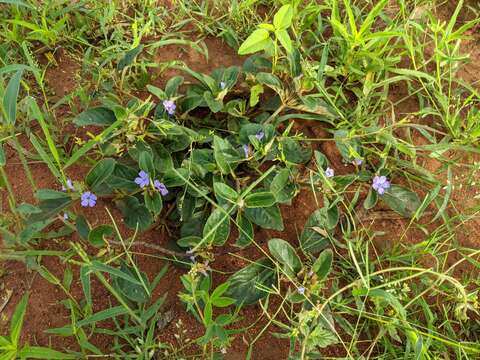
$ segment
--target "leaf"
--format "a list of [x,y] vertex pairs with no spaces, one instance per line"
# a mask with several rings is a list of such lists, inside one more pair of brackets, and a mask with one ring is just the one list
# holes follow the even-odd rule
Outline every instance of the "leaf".
[[84,216],[80,215],[81,216],[77,216],[75,225],[78,233],[82,239],[87,240],[90,232],[90,227],[86,220]]
[[109,308],[108,309],[100,311],[96,313],[77,322],[76,326],[81,327],[91,325],[101,321],[114,318],[114,317],[124,315],[128,313],[128,309],[122,306],[115,307]]
[[249,194],[244,198],[246,208],[261,208],[270,207],[274,205],[276,201],[275,197],[272,192],[266,191],[259,191],[261,192],[257,192]]
[[273,194],[277,202],[283,203],[287,203],[292,199],[295,194],[296,188],[294,183],[290,179],[290,169],[284,168],[277,173],[270,184],[270,190]]
[[414,192],[408,189],[398,185],[391,185],[389,189],[381,196],[381,199],[393,210],[401,215],[405,217],[412,217],[420,206],[421,202],[417,194]]
[[333,253],[331,249],[327,249],[323,251],[322,251],[315,262],[312,267],[312,271],[318,276],[318,281],[323,281],[328,275],[331,269],[333,258]]
[[123,215],[125,224],[131,229],[137,229],[137,226],[139,231],[144,231],[152,224],[153,220],[152,216],[146,207],[139,203],[138,199],[132,196],[126,196],[120,200],[116,201],[117,206],[119,207]]
[[238,211],[236,222],[237,222],[239,235],[234,245],[243,248],[247,246],[250,245],[253,240],[253,226],[251,222],[244,216]]
[[33,9],[31,8],[33,7],[23,1],[19,0],[0,0],[0,3],[2,3],[14,5],[21,6],[29,8]]
[[260,96],[264,91],[264,87],[260,84],[256,84],[250,88],[250,96],[249,103],[250,107],[253,107],[258,104],[259,100],[260,100]]
[[306,147],[301,146],[299,142],[290,138],[281,138],[280,142],[282,150],[284,156],[286,161],[296,164],[300,164],[305,163],[310,160],[312,155],[312,151],[310,146],[304,146]]
[[302,263],[295,250],[289,243],[281,239],[276,238],[268,241],[268,247],[272,256],[279,262],[283,265],[282,268],[286,275],[293,277],[302,269]]
[[126,67],[132,64],[135,58],[143,49],[144,46],[145,45],[141,44],[136,47],[128,51],[120,61],[118,62],[117,67],[117,71],[121,72]]
[[321,229],[327,228],[327,216],[325,208],[321,208],[323,209],[318,209],[311,214],[306,223],[300,237],[300,246],[303,252],[307,254],[314,254],[320,251],[326,247],[329,243],[329,239],[325,236],[326,233],[322,234],[321,232],[315,230],[315,227],[319,227]]
[[279,29],[285,29],[291,26],[292,21],[293,17],[293,7],[289,4],[285,5],[283,5],[277,12],[274,16],[273,23],[274,27],[278,30]]
[[377,192],[370,188],[366,198],[365,199],[363,204],[364,208],[368,210],[374,207],[376,204],[378,200],[378,197]]
[[161,196],[159,192],[156,191],[152,193],[148,192],[144,192],[144,199],[146,208],[149,210],[156,216],[160,213],[163,207],[163,201]]
[[101,160],[90,170],[85,179],[86,184],[93,190],[98,186],[105,182],[109,178],[113,172],[115,167],[116,161],[111,158],[107,158]]
[[90,125],[99,126],[109,126],[115,123],[116,119],[115,113],[107,107],[94,107],[84,111],[78,115],[73,119],[73,123],[79,126],[92,126]]
[[143,170],[148,173],[149,176],[154,178],[155,174],[155,168],[152,154],[148,151],[142,151],[139,156],[139,160],[138,161],[140,169]]
[[177,93],[179,86],[183,83],[184,79],[184,77],[180,76],[175,76],[171,78],[170,78],[167,83],[165,87],[165,94],[167,98],[171,98],[175,96]]
[[287,30],[281,29],[283,30],[277,30],[275,33],[275,34],[277,38],[285,49],[289,54],[293,52],[293,47],[292,42],[289,35]]
[[270,41],[269,35],[269,31],[262,29],[257,29],[252,32],[244,42],[243,42],[238,51],[238,55],[244,55],[254,53],[266,49]]
[[238,305],[242,304],[246,305],[255,303],[259,300],[267,295],[267,292],[258,287],[270,288],[275,280],[275,271],[270,266],[273,264],[267,259],[263,258],[245,267],[234,274],[228,279],[229,287],[225,294],[225,295],[234,299]]
[[223,109],[223,105],[222,101],[215,99],[210,91],[205,91],[203,95],[203,97],[208,106],[213,113],[216,113],[222,110]]
[[215,135],[213,143],[215,160],[219,168],[223,174],[228,174],[233,171],[236,166],[236,162],[240,161],[240,157],[238,152],[233,147],[228,140],[219,137]]
[[76,359],[77,356],[60,352],[49,348],[44,347],[32,346],[27,345],[21,349],[19,353],[19,357],[23,359],[50,359],[54,360],[59,359]]
[[88,235],[88,241],[95,247],[99,248],[105,246],[106,242],[104,237],[112,236],[114,233],[114,228],[110,225],[99,225],[90,231]]
[[203,231],[203,236],[207,244],[213,244],[219,246],[223,245],[228,239],[230,232],[230,224],[229,215],[225,213],[224,209],[218,208],[211,213],[206,222]]
[[21,203],[23,204],[18,205],[16,209],[20,214],[25,215],[36,214],[41,213],[41,209],[38,208],[38,207],[31,204],[25,203]]
[[112,276],[112,280],[114,288],[122,294],[126,298],[139,304],[142,304],[148,302],[150,298],[150,294],[146,290],[143,284],[147,284],[148,280],[144,272],[137,272],[132,266],[128,266],[125,262],[122,262],[120,269],[121,272],[136,280],[136,284],[130,281],[123,277]]
[[29,293],[26,293],[21,299],[17,305],[11,319],[10,326],[10,339],[13,344],[17,345],[20,338],[22,328],[27,305],[29,298]]
[[266,229],[271,229],[279,231],[283,231],[284,227],[282,218],[278,204],[273,206],[264,208],[246,208],[244,213],[248,220]]
[[45,200],[62,199],[66,198],[70,199],[70,195],[66,192],[58,191],[50,189],[40,189],[36,191],[35,196],[38,200],[42,201]]
[[3,104],[5,112],[6,120],[12,125],[14,125],[16,121],[17,101],[20,86],[20,82],[23,74],[23,70],[18,70],[12,77],[9,82],[6,88],[3,100]]
[[227,185],[223,183],[219,182],[215,182],[213,186],[214,187],[214,191],[216,196],[227,200],[235,204],[237,201],[239,195],[238,194],[234,189]]

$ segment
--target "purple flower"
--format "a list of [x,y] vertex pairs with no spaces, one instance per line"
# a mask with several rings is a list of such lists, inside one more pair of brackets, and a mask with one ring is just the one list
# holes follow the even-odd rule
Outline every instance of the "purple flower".
[[165,110],[169,115],[173,115],[174,114],[176,109],[176,105],[175,105],[174,101],[170,100],[164,100],[163,102],[163,106]]
[[166,186],[158,180],[156,180],[155,179],[154,184],[155,189],[159,191],[162,196],[166,196],[169,192]]
[[85,191],[81,196],[81,206],[84,207],[93,207],[96,205],[97,197],[97,196],[89,191]]
[[142,188],[146,187],[150,182],[149,174],[142,170],[137,174],[140,175],[136,178],[135,178],[134,182],[140,186]]
[[71,190],[75,190],[74,189],[73,183],[71,179],[67,179],[66,182],[66,188],[63,184],[62,187],[62,191],[66,191],[67,189]]
[[328,179],[329,178],[334,176],[334,170],[332,168],[328,167],[327,168],[325,171],[325,175]]
[[363,164],[363,160],[361,159],[355,159],[354,162],[355,165],[360,166]]
[[222,81],[219,83],[219,86],[222,91],[223,90],[225,89],[226,85],[226,83]]
[[297,288],[297,292],[302,295],[304,295],[305,291],[306,291],[305,287],[302,286]]
[[244,144],[243,146],[242,144],[242,148],[244,152],[246,158],[248,158],[249,157],[250,147],[248,144]]
[[261,140],[264,138],[265,134],[263,131],[258,132],[255,136],[256,138],[256,139],[260,141]]
[[386,177],[387,176],[375,176],[373,180],[372,188],[380,195],[383,195],[388,188],[390,188],[390,183]]
[[63,214],[63,219],[66,220],[69,218],[68,214],[66,213]]

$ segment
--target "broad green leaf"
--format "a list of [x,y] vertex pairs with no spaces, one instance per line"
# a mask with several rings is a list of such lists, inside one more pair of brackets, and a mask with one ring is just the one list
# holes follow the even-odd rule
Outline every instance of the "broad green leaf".
[[256,84],[250,88],[250,96],[249,103],[250,107],[253,107],[258,104],[259,100],[260,100],[260,96],[264,91],[264,87],[260,84]]
[[378,200],[378,196],[376,191],[373,190],[375,189],[370,188],[366,198],[365,199],[363,204],[364,208],[368,210],[374,207],[376,204]]
[[282,29],[280,30],[276,30],[275,34],[277,38],[280,42],[281,44],[289,54],[293,52],[293,47],[292,42],[289,35],[287,30]]
[[214,191],[216,196],[227,200],[235,204],[237,201],[239,195],[238,194],[234,189],[224,183],[220,182],[215,182],[213,188],[214,186]]
[[153,157],[151,153],[147,151],[142,151],[139,156],[139,161],[138,159],[140,169],[143,170],[148,173],[151,178],[155,176],[155,169],[154,164]]
[[0,142],[0,167],[2,167],[6,165],[6,157],[5,152],[3,146],[2,142],[1,144]]
[[421,202],[417,194],[414,192],[408,189],[398,185],[391,185],[391,187],[382,195],[380,197],[391,209],[403,216],[408,218],[412,217],[420,206]]
[[313,212],[308,219],[301,234],[300,239],[300,246],[303,252],[307,254],[313,254],[317,253],[326,247],[329,243],[328,235],[327,231],[327,216],[325,208],[321,208]]
[[70,199],[70,195],[66,192],[58,191],[50,189],[40,189],[35,193],[35,197],[39,200],[41,201],[45,200],[62,199],[66,198]]
[[292,163],[296,164],[300,164],[305,163],[311,159],[312,155],[312,150],[309,145],[303,146],[297,141],[291,138],[282,138],[280,141],[282,152],[286,161]]
[[41,213],[41,209],[31,204],[25,203],[21,203],[23,204],[18,205],[16,209],[20,214],[25,215],[36,214]]
[[267,295],[267,292],[260,287],[269,289],[275,281],[275,272],[270,261],[264,258],[257,261],[245,267],[234,274],[227,280],[230,285],[225,295],[236,300],[237,305],[246,305],[255,303]]
[[293,277],[302,269],[302,263],[295,250],[289,243],[284,240],[276,238],[268,241],[268,247],[271,254],[277,261],[281,263],[282,268],[286,275]]
[[23,70],[18,70],[12,77],[9,82],[5,90],[3,101],[3,105],[5,113],[6,119],[11,125],[14,125],[16,121],[17,103],[18,93],[19,95],[20,82],[23,74]]
[[88,241],[94,246],[98,248],[101,247],[105,246],[106,244],[105,238],[113,235],[114,233],[114,228],[110,225],[99,225],[91,230],[89,233],[88,237]]
[[29,298],[29,293],[26,293],[21,299],[19,303],[17,304],[14,312],[10,321],[10,339],[13,344],[17,345],[19,341],[20,337],[27,306]]
[[216,113],[222,110],[223,109],[223,105],[222,101],[215,99],[210,91],[205,91],[203,95],[205,101],[210,109],[213,113]]
[[142,272],[137,272],[132,266],[128,266],[125,262],[122,262],[120,270],[124,273],[137,280],[137,283],[133,283],[123,277],[112,276],[112,280],[114,288],[121,294],[128,299],[135,302],[139,304],[143,304],[149,301],[150,295],[145,287],[148,282],[146,275]]
[[213,146],[214,148],[214,156],[217,164],[219,168],[223,174],[228,174],[236,168],[236,163],[240,161],[240,156],[237,150],[232,146],[228,140],[220,138],[219,136],[214,136]]
[[0,0],[0,3],[8,4],[13,5],[22,6],[27,8],[31,8],[32,10],[32,6],[23,1],[19,0]]
[[290,179],[290,169],[284,168],[277,173],[270,184],[270,190],[274,196],[277,202],[284,203],[288,203],[292,199],[295,194],[296,188],[294,183]]
[[107,158],[101,160],[90,170],[85,179],[86,184],[93,190],[98,186],[105,182],[112,174],[114,170],[116,162],[113,158]]
[[264,208],[246,208],[244,213],[248,220],[257,225],[261,227],[266,229],[270,229],[279,231],[283,231],[284,227],[282,218],[278,204],[273,206]]
[[165,87],[165,94],[167,98],[172,98],[176,96],[179,86],[183,83],[184,79],[184,77],[180,76],[173,76],[175,77],[170,78],[167,83]]
[[94,107],[84,111],[78,115],[73,119],[73,123],[79,126],[88,126],[92,125],[99,126],[109,126],[115,123],[116,119],[115,113],[107,107]]
[[144,193],[144,197],[145,205],[149,211],[150,210],[155,216],[159,214],[160,214],[161,211],[163,207],[163,202],[161,194],[157,191],[153,192],[154,193],[146,192]]
[[78,233],[82,239],[87,240],[90,232],[90,226],[86,220],[84,216],[80,215],[76,217],[76,222],[75,226]]
[[253,232],[253,226],[251,222],[244,216],[238,211],[236,221],[238,225],[238,230],[239,234],[237,239],[234,245],[243,248],[247,246],[250,245],[253,240],[254,233]]
[[125,197],[115,202],[123,214],[125,224],[131,229],[137,229],[137,226],[139,231],[144,231],[152,224],[153,220],[152,216],[148,209],[143,205],[139,202],[137,198],[130,196]]
[[266,49],[270,41],[269,35],[269,31],[264,29],[258,29],[253,31],[247,39],[243,42],[238,51],[238,55],[245,55],[257,52]]
[[228,239],[230,232],[230,221],[229,217],[223,209],[217,208],[211,213],[206,222],[203,231],[203,236],[207,244],[213,244],[217,246],[223,245]]
[[100,311],[82,320],[78,321],[76,325],[80,327],[91,325],[101,321],[114,318],[114,317],[124,315],[128,313],[128,310],[122,306],[116,306],[118,307],[109,308],[105,310]]
[[285,29],[291,26],[293,17],[293,7],[289,4],[285,5],[283,5],[274,16],[273,23],[274,27],[278,30],[281,29]]
[[328,275],[331,269],[333,260],[333,253],[331,249],[327,249],[323,251],[322,251],[316,260],[312,267],[312,271],[318,276],[318,281],[323,281]]
[[246,195],[244,199],[246,208],[261,208],[270,207],[274,205],[276,201],[275,197],[272,192],[266,191],[261,191],[252,193]]

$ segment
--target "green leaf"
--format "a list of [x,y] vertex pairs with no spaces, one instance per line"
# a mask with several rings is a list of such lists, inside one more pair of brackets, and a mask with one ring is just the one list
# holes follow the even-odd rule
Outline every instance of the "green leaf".
[[21,203],[23,204],[18,205],[16,209],[20,214],[25,215],[36,214],[41,213],[41,209],[31,204],[25,203]]
[[295,250],[289,243],[281,239],[276,238],[268,241],[268,247],[272,256],[279,262],[283,265],[282,268],[286,275],[293,277],[302,269],[302,263]]
[[115,167],[116,161],[111,158],[107,158],[101,160],[90,170],[85,179],[86,184],[93,190],[98,186],[105,182],[109,178],[113,172]]
[[274,205],[276,201],[275,197],[272,192],[266,191],[259,191],[261,192],[257,192],[249,194],[244,198],[246,208],[261,208],[270,207]]
[[278,204],[273,206],[264,208],[245,208],[245,216],[252,222],[257,225],[261,226],[262,228],[275,230],[279,231],[283,231],[284,227],[282,218]]
[[0,0],[0,3],[2,3],[14,5],[21,6],[25,7],[30,8],[32,9],[33,7],[23,1],[19,0]]
[[253,232],[253,226],[251,222],[244,216],[238,211],[236,222],[237,222],[239,235],[234,245],[243,248],[247,246],[250,245],[253,240],[254,233]]
[[290,181],[290,169],[284,168],[277,173],[270,184],[270,190],[273,194],[277,202],[283,203],[287,203],[292,199],[295,194],[296,188],[294,183]]
[[282,138],[280,141],[282,152],[284,156],[286,161],[296,164],[300,164],[305,163],[311,159],[312,155],[312,151],[310,146],[301,146],[299,142],[290,138]]
[[90,231],[88,237],[88,241],[95,247],[99,248],[105,246],[106,242],[104,237],[112,236],[114,233],[114,228],[110,225],[99,225]]
[[293,47],[292,42],[289,35],[287,30],[282,29],[280,30],[276,30],[275,34],[277,38],[285,49],[289,54],[293,52]]
[[114,317],[124,315],[128,313],[128,309],[122,306],[116,306],[118,307],[109,308],[105,310],[100,311],[88,317],[77,322],[76,326],[81,327],[91,325],[101,321],[114,318]]
[[87,240],[90,232],[90,227],[86,220],[84,216],[80,215],[81,216],[77,216],[75,225],[78,233],[82,239]]
[[279,29],[285,29],[291,26],[293,17],[293,7],[289,4],[285,5],[283,5],[274,16],[273,23],[274,27],[278,30]]
[[128,51],[124,56],[118,63],[117,66],[117,71],[121,72],[126,67],[132,64],[136,56],[143,50],[144,46],[145,45],[141,44],[136,47]]
[[20,82],[23,74],[23,70],[18,70],[12,77],[9,82],[5,90],[3,101],[3,105],[5,113],[6,119],[11,125],[14,125],[16,121],[17,103],[18,93],[19,95]]
[[215,182],[213,186],[214,187],[214,191],[216,196],[227,200],[235,204],[237,201],[239,195],[238,194],[234,189],[227,185],[223,183],[219,182]]
[[312,267],[312,271],[316,274],[317,274],[318,278],[319,281],[323,281],[327,277],[330,272],[332,266],[333,258],[333,253],[331,249],[327,249],[323,251],[322,251],[315,262]]
[[23,359],[50,359],[54,360],[59,359],[75,359],[78,357],[70,354],[66,354],[49,348],[34,346],[30,346],[28,345],[21,349],[19,353],[19,357]]
[[370,188],[366,198],[365,199],[363,204],[364,208],[368,210],[374,207],[376,204],[378,200],[378,196],[376,191],[374,189]]
[[311,214],[306,223],[300,237],[300,245],[303,252],[307,254],[313,254],[317,253],[326,247],[329,243],[328,234],[326,230],[327,228],[327,213],[325,208],[318,209]]
[[180,76],[175,76],[171,78],[170,78],[167,83],[165,87],[165,93],[168,99],[169,98],[173,98],[177,93],[179,86],[183,83],[184,79],[184,77]]
[[160,214],[161,211],[163,207],[163,201],[160,193],[156,191],[152,193],[148,192],[144,192],[144,199],[146,208],[152,212],[155,216],[159,214]]
[[253,31],[247,39],[243,42],[238,51],[238,55],[244,55],[254,53],[266,49],[270,41],[269,35],[269,31],[262,29],[258,29]]
[[36,191],[35,196],[38,200],[42,201],[44,200],[63,199],[67,198],[70,199],[70,195],[66,192],[58,191],[50,189],[40,189]]
[[146,290],[143,284],[147,284],[148,280],[146,276],[143,272],[137,272],[132,266],[128,266],[125,262],[122,262],[120,269],[122,273],[126,274],[130,277],[136,279],[136,283],[131,282],[124,277],[113,276],[112,280],[114,288],[122,294],[126,298],[139,304],[143,304],[149,301],[150,295]]
[[203,236],[205,240],[208,244],[213,244],[217,246],[223,245],[228,239],[230,232],[230,220],[228,216],[223,209],[217,208],[211,213],[206,222],[203,231]]
[[147,229],[152,224],[153,220],[152,216],[147,208],[140,203],[137,198],[131,196],[127,196],[115,202],[123,214],[125,224],[131,229],[137,229],[137,226],[139,231],[143,231]]
[[26,293],[21,299],[17,305],[11,319],[10,326],[10,339],[13,345],[17,345],[20,338],[22,328],[27,305],[29,298],[29,293]]
[[203,97],[211,111],[214,113],[216,113],[222,110],[223,109],[223,105],[222,101],[215,99],[210,91],[205,91],[203,95]]
[[420,206],[421,202],[417,194],[410,190],[398,185],[391,185],[389,189],[381,196],[381,199],[393,210],[401,215],[405,217],[412,217]]
[[246,305],[255,303],[267,295],[267,292],[259,287],[270,288],[275,280],[275,271],[271,268],[272,264],[268,259],[263,258],[245,267],[234,274],[228,279],[229,287],[225,295],[234,299],[238,305],[242,304]]
[[155,174],[155,168],[152,154],[150,152],[146,151],[142,151],[139,156],[139,161],[138,159],[140,169],[143,170],[148,173],[148,175],[152,178],[154,178]]
[[260,96],[264,91],[264,87],[260,84],[256,84],[250,88],[250,98],[249,103],[250,107],[253,107],[258,104],[259,100],[260,100]]
[[78,115],[73,119],[73,123],[79,126],[92,126],[90,125],[99,126],[108,126],[112,125],[116,121],[116,117],[113,111],[106,107],[94,107],[84,111]]
[[228,140],[221,138],[217,136],[214,136],[213,143],[215,160],[220,170],[224,174],[228,174],[232,172],[236,166],[236,163],[240,161],[240,157],[238,152],[233,147]]

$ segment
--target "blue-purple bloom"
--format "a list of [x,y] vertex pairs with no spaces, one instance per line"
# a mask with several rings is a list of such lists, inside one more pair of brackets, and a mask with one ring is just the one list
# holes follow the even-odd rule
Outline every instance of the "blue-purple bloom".
[[89,191],[85,191],[87,192],[82,193],[81,198],[81,206],[84,207],[93,207],[96,205],[97,197],[97,196]]
[[163,106],[165,110],[169,115],[173,115],[175,112],[176,108],[176,104],[171,100],[164,100],[163,102]]
[[255,136],[256,138],[256,139],[260,141],[261,140],[264,138],[265,134],[263,131],[258,132]]
[[74,188],[73,183],[71,179],[67,179],[66,182],[66,188],[63,184],[62,187],[62,191],[66,191],[67,189],[70,190],[74,190]]
[[248,144],[244,144],[243,146],[242,144],[242,148],[244,152],[246,158],[248,158],[249,157],[250,147]]
[[163,183],[158,180],[154,180],[154,186],[157,191],[159,191],[162,196],[166,196],[169,192],[167,188]]
[[390,183],[386,177],[387,176],[375,176],[373,180],[372,188],[380,195],[383,195],[388,188],[390,188]]
[[225,89],[226,85],[227,84],[223,81],[222,80],[219,84],[220,89],[223,90]]
[[138,174],[138,177],[133,181],[142,188],[146,187],[150,183],[150,179],[148,173],[144,172],[146,171],[141,170]]
[[63,214],[63,219],[66,220],[69,218],[68,214],[66,213]]
[[334,169],[333,169],[329,167],[327,167],[327,169],[325,171],[325,175],[328,179],[329,178],[334,176]]
[[363,164],[363,160],[361,159],[355,159],[354,161],[355,165],[360,166]]
[[297,292],[302,295],[304,295],[304,294],[306,290],[306,288],[302,286],[297,288]]

